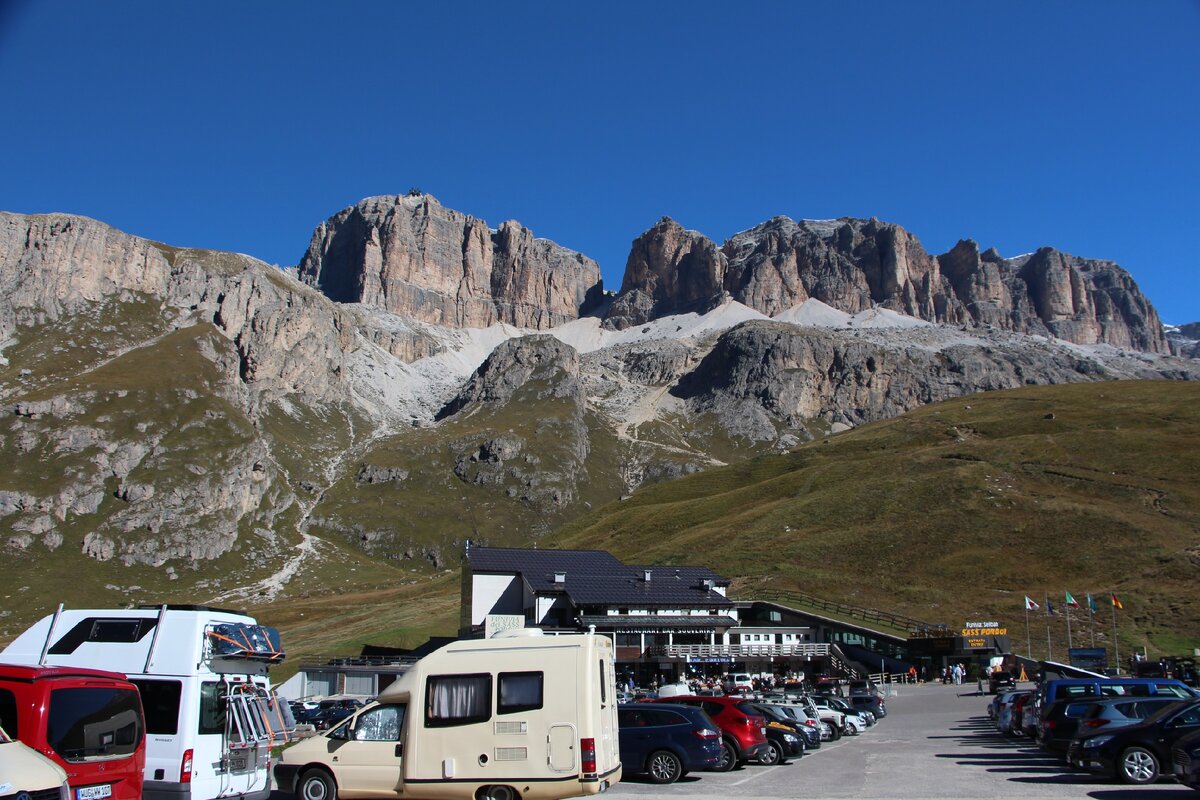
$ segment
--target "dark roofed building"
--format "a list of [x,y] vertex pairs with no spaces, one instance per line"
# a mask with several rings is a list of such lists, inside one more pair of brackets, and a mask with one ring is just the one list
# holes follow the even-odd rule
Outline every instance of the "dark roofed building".
[[635,666],[657,661],[668,647],[687,645],[717,645],[727,642],[728,630],[737,624],[737,607],[725,596],[729,581],[706,568],[694,566],[631,566],[603,551],[468,547],[464,558],[460,636],[484,636],[498,626],[523,625],[553,631],[582,631],[594,626],[597,632],[614,637],[618,663],[632,673],[643,672]]

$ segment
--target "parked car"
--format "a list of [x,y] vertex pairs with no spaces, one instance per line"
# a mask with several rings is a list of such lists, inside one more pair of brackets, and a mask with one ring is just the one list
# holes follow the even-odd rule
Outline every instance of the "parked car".
[[1075,767],[1080,768],[1082,740],[1103,731],[1107,732],[1139,723],[1164,707],[1180,703],[1178,699],[1166,697],[1153,697],[1151,698],[1104,698],[1091,703],[1078,725],[1075,736],[1068,747],[1067,756],[1068,763]]
[[[873,726],[877,721],[873,713],[863,710],[857,709],[850,705],[845,699],[838,697],[821,696],[822,699],[829,703],[832,707],[841,711],[852,718],[856,718],[862,722],[862,727],[864,728]],[[813,696],[814,702],[817,702],[817,696]]]
[[792,724],[797,732],[803,737],[806,750],[817,749],[821,746],[822,736],[822,723],[817,717],[808,715],[801,707],[789,704],[769,703],[758,702],[754,704],[754,708],[761,709],[765,712],[768,719],[775,719],[788,724]]
[[881,697],[873,694],[859,695],[852,694],[846,700],[855,708],[861,710],[868,711],[874,715],[877,720],[885,717],[887,713],[884,701]]
[[682,704],[640,704],[618,705],[619,746],[623,768],[626,774],[643,774],[654,784],[671,784],[692,770],[711,769],[719,763],[722,751],[720,730],[702,709]]
[[[748,701],[734,697],[710,697],[683,696],[661,700],[665,702],[689,705],[703,709],[722,731],[722,757],[715,769],[719,771],[727,771],[737,766],[762,758],[768,749],[765,718],[750,706]],[[656,699],[648,702],[660,702]]]
[[769,765],[787,763],[788,759],[802,756],[808,748],[807,741],[808,735],[800,729],[807,727],[777,709],[762,703],[752,703],[751,707],[765,718],[767,723],[767,737],[771,751],[766,758],[760,758],[760,762]]
[[999,693],[995,702],[995,709],[994,722],[998,731],[1004,732],[1010,728],[1011,724],[1011,717],[1013,701],[1019,693],[1014,690],[1010,690]]
[[879,686],[872,680],[868,678],[849,681],[849,696],[872,694],[880,698],[884,696],[882,691]]
[[1065,699],[1056,702],[1043,709],[1041,717],[1041,727],[1037,740],[1040,747],[1049,751],[1066,753],[1076,733],[1080,719],[1084,717],[1092,703],[1090,699],[1081,700]]
[[72,794],[78,799],[142,800],[146,760],[146,720],[140,692],[123,674],[87,668],[0,664],[0,725],[13,736],[58,764],[67,774]]
[[1016,682],[1014,677],[1011,672],[1005,671],[993,671],[988,679],[989,691],[993,695],[1002,689],[1016,689]]
[[1179,782],[1196,790],[1200,791],[1200,732],[1193,732],[1179,739],[1173,751],[1174,775]]
[[1008,728],[1005,735],[1020,736],[1025,735],[1023,724],[1024,714],[1024,710],[1027,705],[1033,701],[1035,694],[1033,690],[1019,691],[1012,701],[1011,711]]
[[860,720],[860,712],[847,704],[848,711],[832,702],[839,699],[819,696],[810,696],[809,698],[817,708],[820,718],[836,727],[842,735],[857,735],[863,732],[867,725]]
[[0,785],[4,797],[49,798],[53,800],[67,800],[72,794],[67,782],[67,776],[62,767],[23,743],[12,738],[0,726],[0,777],[3,781]]
[[1174,774],[1172,752],[1175,744],[1189,734],[1200,731],[1200,700],[1190,700],[1169,705],[1157,711],[1142,722],[1109,732],[1103,731],[1080,740],[1077,766],[1081,769],[1110,776],[1128,784],[1148,784],[1157,780],[1161,774]]

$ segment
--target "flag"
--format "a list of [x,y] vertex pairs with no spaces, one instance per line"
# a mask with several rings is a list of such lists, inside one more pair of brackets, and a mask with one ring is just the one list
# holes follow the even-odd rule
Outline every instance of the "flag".
[[1056,613],[1051,603],[1047,596],[1045,601],[1046,613],[1048,615],[1053,615]]
[[1070,608],[1078,608],[1080,607],[1078,603],[1071,594],[1070,592],[1065,592],[1065,605]]
[[1029,597],[1025,596],[1025,611],[1036,610],[1040,608],[1039,604],[1038,604]]
[[1123,609],[1123,605],[1121,601],[1115,593],[1110,593],[1112,606],[1116,609]]
[[1097,613],[1098,607],[1094,599],[1089,592],[1087,595],[1086,605],[1089,611],[1093,614]]

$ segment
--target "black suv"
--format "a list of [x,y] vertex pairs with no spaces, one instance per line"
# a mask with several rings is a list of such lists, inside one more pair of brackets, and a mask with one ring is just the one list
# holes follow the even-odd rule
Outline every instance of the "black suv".
[[1175,771],[1171,751],[1178,740],[1200,730],[1200,699],[1172,704],[1154,713],[1143,722],[1108,732],[1101,731],[1080,740],[1078,766],[1085,770],[1110,775],[1125,783],[1146,784],[1156,781],[1161,774],[1171,775]]

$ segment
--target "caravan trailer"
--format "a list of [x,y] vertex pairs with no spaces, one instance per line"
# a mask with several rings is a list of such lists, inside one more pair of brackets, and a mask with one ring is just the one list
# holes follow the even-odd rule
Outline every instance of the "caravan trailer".
[[610,639],[592,634],[545,636],[537,628],[504,631],[490,639],[455,641],[421,659],[380,694],[379,699],[323,735],[304,740],[284,751],[274,771],[278,787],[304,800],[328,800],[362,798],[474,798],[478,800],[548,800],[601,793],[620,780],[614,650]]
[[277,632],[240,613],[197,606],[164,606],[133,609],[66,610],[60,609],[37,622],[0,653],[0,661],[21,664],[99,668],[124,674],[140,691],[145,717],[146,747],[143,800],[214,800],[221,798],[264,800],[269,796],[269,748],[287,738],[278,703],[274,704],[267,669],[284,658]]

